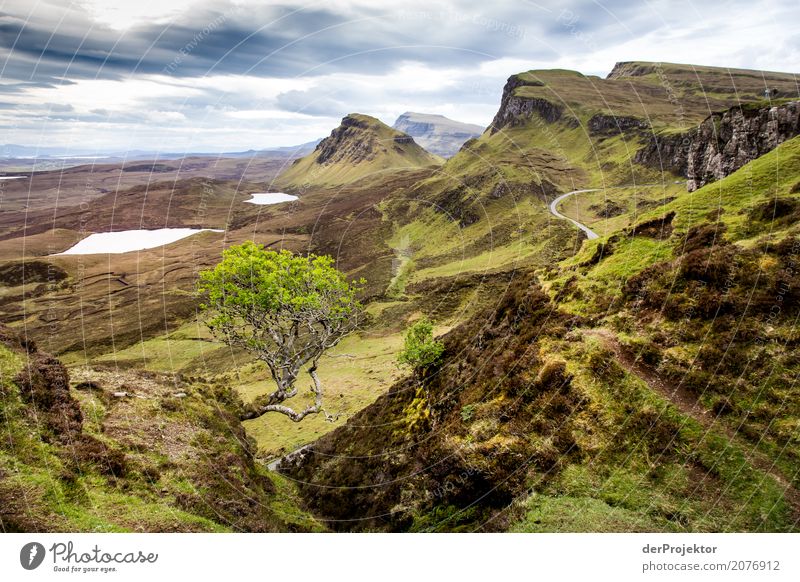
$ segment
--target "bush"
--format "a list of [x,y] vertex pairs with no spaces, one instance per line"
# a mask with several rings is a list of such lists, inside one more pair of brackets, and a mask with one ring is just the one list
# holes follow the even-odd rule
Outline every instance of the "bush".
[[427,319],[422,319],[413,324],[406,332],[404,346],[398,357],[398,362],[402,365],[408,365],[417,370],[423,370],[439,364],[444,350],[444,344],[433,337],[433,324]]

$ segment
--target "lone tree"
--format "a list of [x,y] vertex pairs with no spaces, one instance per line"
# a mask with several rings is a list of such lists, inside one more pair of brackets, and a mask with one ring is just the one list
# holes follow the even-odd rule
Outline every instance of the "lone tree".
[[[297,423],[309,415],[323,413],[330,422],[336,418],[323,409],[323,389],[316,372],[321,355],[357,327],[361,311],[356,295],[364,281],[348,282],[343,273],[336,269],[332,257],[315,255],[301,256],[285,250],[278,252],[267,250],[261,245],[249,241],[223,251],[223,260],[212,269],[200,272],[199,291],[205,295],[207,301],[200,307],[212,314],[207,323],[212,333],[230,345],[244,348],[266,364],[277,387],[273,392],[257,397],[244,415],[243,419],[252,419],[269,412],[282,413]],[[295,383],[302,368],[307,365],[312,382],[313,403],[300,410],[295,410],[283,403],[297,394]]]

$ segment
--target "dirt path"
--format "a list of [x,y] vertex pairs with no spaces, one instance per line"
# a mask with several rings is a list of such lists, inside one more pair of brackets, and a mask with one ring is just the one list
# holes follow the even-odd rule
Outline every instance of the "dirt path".
[[599,238],[599,235],[593,231],[587,226],[560,213],[557,208],[561,201],[574,194],[592,192],[599,190],[597,189],[582,189],[568,192],[559,196],[552,201],[549,206],[549,209],[552,214],[557,217],[571,222],[581,230],[586,233],[588,239],[590,240]]
[[795,524],[800,523],[800,492],[778,468],[774,462],[766,456],[753,448],[752,444],[737,442],[736,432],[722,423],[717,421],[717,417],[698,402],[697,398],[684,387],[664,380],[650,367],[637,360],[634,356],[620,344],[615,334],[607,329],[598,329],[584,330],[584,334],[600,339],[607,348],[613,351],[619,364],[628,372],[640,378],[653,390],[666,398],[684,414],[694,419],[708,430],[714,429],[724,434],[730,442],[738,444],[741,450],[751,465],[769,475],[783,488],[786,501],[791,506]]

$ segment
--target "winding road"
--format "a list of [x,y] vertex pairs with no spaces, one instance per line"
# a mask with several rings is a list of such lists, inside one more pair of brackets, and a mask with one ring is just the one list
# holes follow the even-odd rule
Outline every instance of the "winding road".
[[581,190],[576,190],[568,192],[559,196],[552,201],[549,206],[549,209],[552,214],[557,217],[569,221],[586,233],[588,239],[590,240],[599,238],[599,235],[592,230],[587,226],[560,213],[557,209],[558,204],[566,198],[575,194],[591,192],[597,191],[599,189],[583,189]]

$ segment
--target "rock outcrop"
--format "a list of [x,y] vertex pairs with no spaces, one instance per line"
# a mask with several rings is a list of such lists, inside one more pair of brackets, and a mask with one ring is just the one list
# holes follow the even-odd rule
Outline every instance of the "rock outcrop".
[[340,161],[346,161],[352,163],[357,163],[375,158],[375,144],[377,137],[373,132],[369,131],[371,125],[364,119],[350,114],[342,119],[341,124],[331,132],[330,136],[322,140],[315,149],[317,156],[316,160],[319,164],[334,163]]
[[441,164],[442,160],[424,149],[409,135],[389,127],[376,118],[366,115],[354,113],[344,117],[339,126],[332,130],[331,134],[320,142],[310,154],[293,162],[277,179],[276,183],[283,187],[304,188],[311,186],[331,187],[350,183],[375,173],[393,169],[408,169],[430,167]]
[[553,123],[561,119],[563,112],[563,107],[546,99],[515,96],[516,89],[525,86],[543,86],[541,82],[520,79],[519,75],[513,75],[508,80],[503,91],[500,107],[490,126],[491,133],[493,134],[505,127],[511,127],[520,125],[535,115],[539,116],[548,123]]
[[800,134],[800,102],[793,101],[775,106],[761,106],[747,105],[712,114],[696,128],[684,133],[656,135],[635,156],[635,161],[646,166],[670,171],[687,178],[687,187],[691,191],[729,175],[749,162],[767,153],[785,141]]
[[482,134],[483,128],[477,125],[456,121],[440,115],[406,112],[399,116],[392,128],[409,135],[426,150],[437,155],[447,158],[455,155],[465,142]]
[[650,124],[645,120],[630,116],[617,116],[605,114],[596,114],[588,120],[588,131],[591,136],[595,136],[610,137],[615,135],[642,132],[650,129]]

